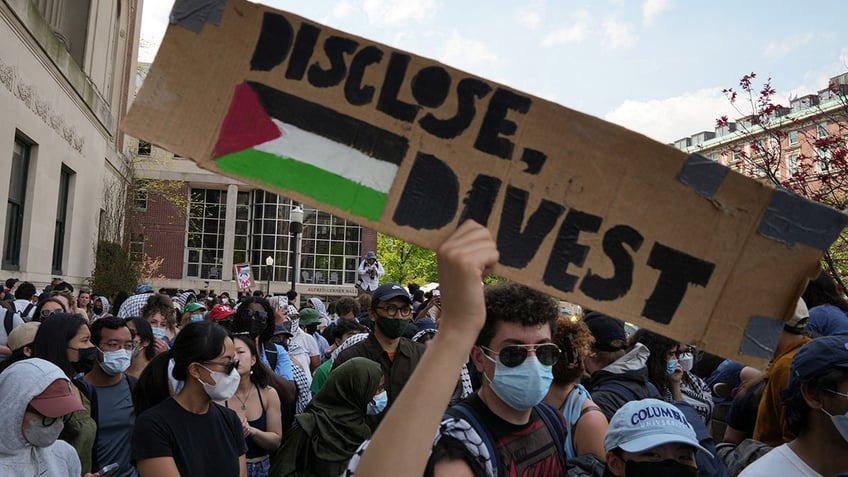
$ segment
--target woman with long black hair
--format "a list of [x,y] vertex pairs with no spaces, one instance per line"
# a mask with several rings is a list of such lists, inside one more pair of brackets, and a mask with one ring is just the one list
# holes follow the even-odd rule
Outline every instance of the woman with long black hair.
[[[245,453],[246,449],[240,420],[236,412],[214,403],[232,398],[240,382],[234,344],[225,329],[211,322],[194,322],[186,326],[177,336],[171,349],[156,356],[144,370],[136,387],[135,404],[138,415],[132,437],[132,458],[141,477],[177,477],[182,475],[218,477],[246,477]],[[168,383],[168,366],[170,358],[174,360],[172,378],[183,382],[181,389],[171,398]]]

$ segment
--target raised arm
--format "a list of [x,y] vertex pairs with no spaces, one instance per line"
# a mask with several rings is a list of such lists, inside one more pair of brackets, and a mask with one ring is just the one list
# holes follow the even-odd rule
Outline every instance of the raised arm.
[[[433,339],[409,380],[374,434],[369,446],[360,459],[356,473],[359,477],[387,475],[386,469],[390,469],[393,476],[421,476],[425,469],[433,440],[462,368],[485,320],[485,308],[482,279],[498,261],[498,252],[488,230],[473,221],[466,221],[440,246],[437,257],[442,295],[442,311],[439,334]],[[417,399],[423,395],[429,396],[426,400]]]

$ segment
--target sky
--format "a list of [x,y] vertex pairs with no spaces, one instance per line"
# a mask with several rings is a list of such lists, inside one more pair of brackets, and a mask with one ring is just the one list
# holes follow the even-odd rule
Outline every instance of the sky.
[[[826,88],[830,78],[848,71],[848,30],[844,26],[848,5],[844,0],[820,0],[812,4],[766,0],[733,1],[653,0],[475,0],[262,0],[263,4],[308,18],[314,22],[414,53],[582,112],[613,122],[665,143],[714,129],[716,118],[725,115],[733,119],[748,114],[751,109],[734,110],[722,92],[723,88],[737,88],[742,75],[757,73],[756,87],[769,78],[777,93],[776,100],[787,106],[789,99]],[[166,30],[173,0],[144,0],[139,62],[151,62]]]

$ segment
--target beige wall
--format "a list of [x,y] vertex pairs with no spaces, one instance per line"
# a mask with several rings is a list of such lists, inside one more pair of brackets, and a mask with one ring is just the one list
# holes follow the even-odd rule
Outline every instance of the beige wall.
[[[93,267],[99,215],[105,178],[118,176],[122,159],[117,140],[117,120],[128,98],[123,77],[127,74],[127,64],[135,64],[140,9],[129,8],[130,0],[122,0],[122,20],[115,18],[116,2],[112,0],[92,0],[86,45],[86,64],[81,69],[53,36],[50,27],[28,0],[0,0],[0,86],[0,227],[5,232],[6,209],[12,153],[16,134],[21,134],[33,143],[27,187],[20,271],[0,270],[0,277],[12,276],[42,284],[52,277],[52,257],[60,172],[63,164],[75,172],[71,184],[67,214],[63,275],[70,283],[81,284],[89,275]],[[3,232],[0,236],[0,251],[5,236]]]

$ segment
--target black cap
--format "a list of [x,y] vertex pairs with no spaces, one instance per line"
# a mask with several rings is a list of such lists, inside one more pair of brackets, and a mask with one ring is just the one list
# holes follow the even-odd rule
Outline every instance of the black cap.
[[291,327],[292,323],[291,321],[286,321],[275,325],[274,333],[272,334],[277,335],[284,334],[292,337],[293,335],[291,331]]
[[802,346],[794,356],[790,366],[790,374],[787,389],[791,390],[800,383],[808,381],[829,370],[835,368],[848,369],[848,334],[818,337]]
[[596,312],[591,312],[583,318],[583,322],[587,325],[595,340],[593,347],[598,350],[611,352],[625,349],[627,337],[623,322],[603,314]]
[[14,287],[14,286],[19,280],[16,278],[10,278],[5,281],[5,287],[10,289]]
[[388,301],[397,297],[402,297],[411,305],[412,301],[406,289],[399,284],[391,283],[387,283],[379,286],[372,294],[372,307],[378,302]]

